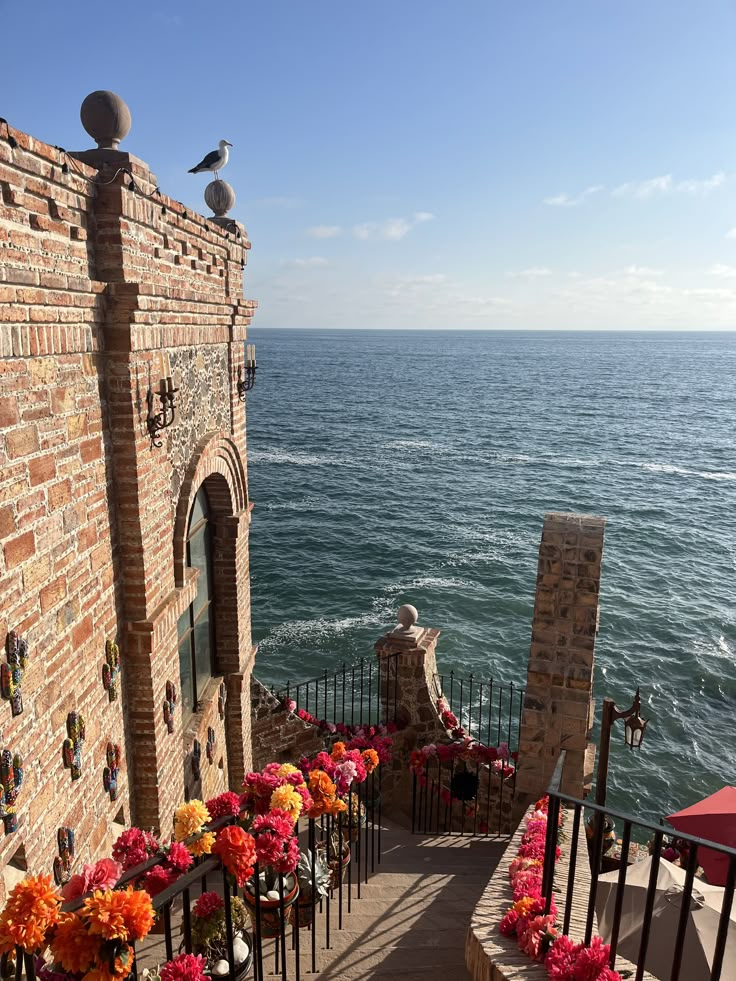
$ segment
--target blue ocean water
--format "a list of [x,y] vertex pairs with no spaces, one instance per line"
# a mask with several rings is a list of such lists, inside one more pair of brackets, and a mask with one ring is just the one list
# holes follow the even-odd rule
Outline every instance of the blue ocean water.
[[624,749],[622,727],[612,745],[609,802],[658,818],[736,780],[736,588],[736,333],[311,331],[256,329],[258,381],[248,400],[249,484],[256,507],[251,532],[252,615],[259,676],[268,681],[302,680],[357,656],[368,655],[402,602],[417,605],[422,623],[440,628],[439,668],[524,684],[540,533],[545,512],[557,509],[607,517],[599,635],[596,650],[596,697],[612,696],[626,709],[638,684],[650,723],[640,754]]

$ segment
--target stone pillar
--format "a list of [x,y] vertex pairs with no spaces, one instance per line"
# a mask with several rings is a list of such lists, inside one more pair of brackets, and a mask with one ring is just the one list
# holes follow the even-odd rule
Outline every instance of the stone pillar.
[[[412,607],[402,607],[399,613],[400,626],[379,639],[374,647],[379,663],[382,718],[398,723],[399,730],[394,737],[394,752],[392,764],[382,773],[382,792],[394,809],[408,813],[411,799],[411,778],[409,768],[409,756],[415,747],[439,741],[446,741],[447,735],[437,711],[437,701],[442,692],[436,664],[435,653],[440,632],[436,629],[416,626],[417,611]],[[408,617],[404,615],[406,611],[412,611]]]
[[545,792],[561,749],[567,750],[562,791],[581,798],[589,785],[592,760],[587,750],[592,718],[593,669],[605,520],[598,517],[549,512],[545,517],[540,548],[526,689],[521,726],[515,808],[517,815]]

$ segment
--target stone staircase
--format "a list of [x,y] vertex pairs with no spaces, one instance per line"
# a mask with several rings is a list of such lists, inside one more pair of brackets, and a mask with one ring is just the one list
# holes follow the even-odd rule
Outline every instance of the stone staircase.
[[[336,902],[331,903],[330,949],[322,949],[325,932],[325,908],[316,922],[319,940],[316,965],[320,977],[332,981],[390,981],[425,981],[434,977],[462,981],[469,978],[465,965],[465,940],[472,912],[508,842],[504,839],[457,837],[421,837],[384,820],[382,835],[382,856],[367,884],[361,883],[361,899],[357,899],[357,887],[353,881],[350,913],[346,913],[346,895],[343,899],[343,929],[338,931]],[[308,929],[300,930],[301,974],[306,978],[311,970],[311,939]],[[265,977],[276,976],[273,953],[269,951],[265,963]],[[287,953],[288,978],[295,978],[293,950]]]

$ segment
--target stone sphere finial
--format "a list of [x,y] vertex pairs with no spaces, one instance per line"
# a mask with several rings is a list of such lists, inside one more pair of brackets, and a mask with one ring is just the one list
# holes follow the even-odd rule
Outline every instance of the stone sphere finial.
[[418,612],[416,608],[409,603],[400,607],[397,614],[397,626],[392,632],[392,636],[405,639],[415,638],[419,633],[421,629],[417,626],[418,616]]
[[214,180],[206,186],[204,193],[204,198],[207,205],[214,213],[215,217],[224,217],[234,206],[236,199],[235,193],[232,187],[226,182],[222,180]]
[[80,117],[85,130],[97,143],[99,149],[112,149],[117,150],[120,142],[129,133],[131,126],[131,116],[128,106],[122,98],[113,92],[105,90],[99,90],[89,94],[84,100],[80,109]]

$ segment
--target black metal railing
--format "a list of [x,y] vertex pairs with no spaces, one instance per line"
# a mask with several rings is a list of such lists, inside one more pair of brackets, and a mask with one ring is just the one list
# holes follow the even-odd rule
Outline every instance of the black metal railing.
[[[312,862],[310,898],[304,903],[286,891],[285,875],[279,875],[275,887],[279,897],[267,906],[261,892],[258,865],[254,870],[252,890],[234,887],[219,859],[209,855],[196,860],[195,866],[151,899],[157,918],[158,930],[136,945],[132,976],[136,980],[144,969],[152,969],[181,953],[197,952],[193,937],[193,907],[203,892],[216,891],[224,901],[225,923],[224,947],[230,971],[221,981],[237,981],[251,973],[255,981],[278,976],[284,981],[300,981],[302,974],[319,974],[318,951],[332,949],[335,932],[349,927],[349,915],[381,859],[381,776],[379,767],[358,789],[352,786],[346,798],[347,810],[344,814],[299,821],[300,850],[320,854],[330,873],[329,891],[320,897],[316,888],[316,864]],[[251,927],[244,939],[251,950],[247,960],[237,965],[235,958],[236,927],[233,921],[230,899],[239,896],[250,910]],[[35,981],[34,957],[17,948],[15,980]],[[115,888],[138,882],[143,873],[164,860],[160,854],[127,871]],[[234,817],[222,817],[208,827],[216,830],[236,821]],[[63,910],[80,909],[83,898],[64,903]]]
[[[720,908],[715,942],[703,953],[710,968],[708,973],[699,973],[698,978],[726,981],[736,976],[732,945],[729,962],[725,958],[736,879],[736,849],[684,833],[561,793],[565,756],[564,750],[558,760],[548,792],[549,797],[542,891],[546,901],[545,913],[549,912],[554,891],[558,889],[555,865],[559,818],[563,808],[572,820],[572,830],[564,829],[569,842],[569,866],[566,883],[562,884],[565,900],[562,934],[570,931],[573,897],[582,898],[581,875],[575,876],[579,861],[578,838],[587,811],[590,817],[591,835],[584,861],[590,861],[590,880],[583,937],[572,937],[589,945],[594,931],[606,832],[606,820],[620,822],[623,830],[615,891],[613,914],[603,936],[604,941],[610,944],[610,967],[615,970],[617,963],[624,959],[635,965],[634,981],[642,981],[645,971],[665,981],[695,981],[695,977],[684,968],[688,944],[696,943],[695,930],[689,930],[691,907],[697,888],[698,854],[701,849],[711,849],[726,857],[728,868]],[[627,935],[624,952],[622,925],[627,880],[632,866],[628,863],[642,839],[647,840],[651,861],[643,909],[633,932]],[[659,873],[665,844],[671,840],[682,846],[687,854],[682,891],[665,897],[665,901],[679,906],[676,928],[668,927],[662,915],[663,903],[657,901]],[[651,960],[656,950],[659,963],[655,971]]]
[[271,693],[282,702],[294,701],[298,709],[303,709],[317,720],[358,727],[398,722],[399,688],[397,672],[397,655],[390,655],[379,660],[375,658],[363,658],[351,664],[344,663],[335,671],[326,670],[320,675],[307,681],[295,682],[289,681],[285,685],[271,687]]
[[437,698],[443,696],[461,725],[472,738],[488,746],[497,746],[504,741],[515,750],[518,746],[525,689],[512,683],[506,684],[493,679],[481,680],[474,677],[473,673],[465,677],[457,675],[454,671],[435,675],[435,694]]
[[[495,681],[478,681],[471,675],[466,679],[451,672],[447,675],[435,675],[435,696],[440,710],[440,698],[447,704],[463,730],[477,744],[454,756],[452,743],[442,747],[425,760],[422,768],[415,769],[412,799],[412,832],[422,834],[445,834],[505,836],[510,832],[510,815],[515,787],[516,767],[513,757],[518,749],[524,690],[511,684],[505,685]],[[454,746],[462,748],[459,739]]]

